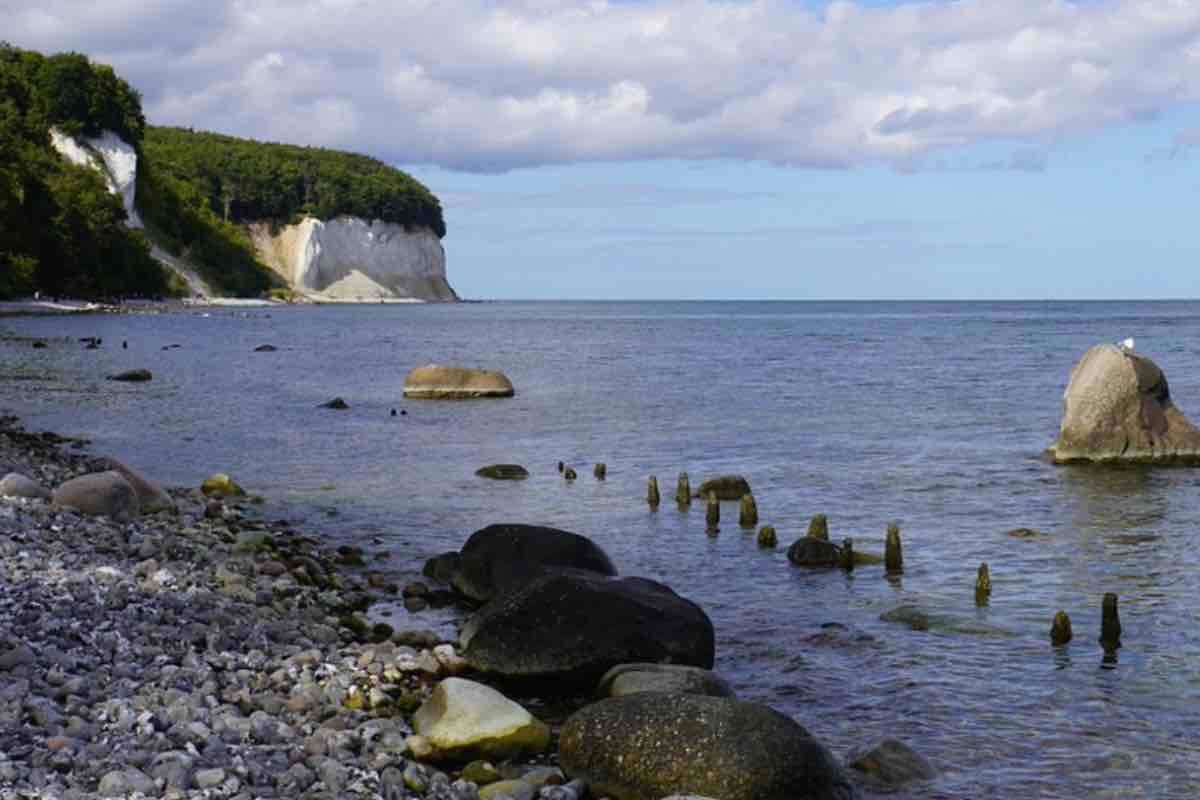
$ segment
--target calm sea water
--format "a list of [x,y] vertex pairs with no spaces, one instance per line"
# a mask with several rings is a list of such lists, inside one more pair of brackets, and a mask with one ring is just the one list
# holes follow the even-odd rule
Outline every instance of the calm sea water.
[[[1200,797],[1200,470],[1056,468],[1037,458],[1056,434],[1068,371],[1089,345],[1130,337],[1167,372],[1177,405],[1200,419],[1200,303],[561,303],[299,308],[164,315],[0,320],[0,407],[23,416],[29,427],[91,437],[93,452],[116,455],[168,484],[195,485],[213,471],[226,471],[269,500],[267,514],[288,516],[329,537],[390,551],[399,578],[416,577],[424,558],[458,546],[476,528],[501,520],[547,524],[586,534],[606,548],[622,572],[662,580],[705,607],[718,631],[718,666],[744,698],[765,702],[797,718],[839,754],[885,735],[897,735],[933,760],[942,774],[914,794],[924,797]],[[876,566],[849,573],[794,569],[783,552],[816,512],[828,514],[832,537],[879,554],[888,521],[899,522],[905,542],[905,574],[890,582]],[[736,504],[725,504],[720,535],[707,537],[701,504],[682,514],[669,500],[681,469],[693,477],[740,472],[753,484],[762,520],[780,530],[781,548],[763,552],[736,524]],[[515,399],[452,403],[402,401],[401,390],[408,369],[431,361],[502,369],[518,387]],[[1108,660],[1096,641],[1103,593],[1119,593],[1125,646]],[[523,463],[533,474],[525,483],[498,483],[473,477],[477,466],[500,461]],[[885,611],[915,604],[934,620],[928,632],[880,620]],[[1050,619],[1059,608],[1071,613],[1077,639],[1062,649],[1049,644]],[[451,613],[392,611],[401,625],[453,627]],[[980,561],[991,566],[994,588],[989,606],[975,607],[972,584]],[[146,386],[105,382],[103,375],[132,366],[150,368],[156,379]],[[657,474],[667,502],[654,514],[643,501],[647,476]],[[581,479],[567,485],[555,470],[559,459],[576,466]],[[336,394],[348,400],[349,412],[316,408]],[[86,352],[76,338],[103,336],[104,348]],[[1006,534],[1019,526],[1044,534],[1024,540]],[[608,481],[593,480],[591,465],[607,462]],[[32,350],[30,336],[50,339],[50,349]],[[251,352],[262,343],[278,345],[276,353]]]

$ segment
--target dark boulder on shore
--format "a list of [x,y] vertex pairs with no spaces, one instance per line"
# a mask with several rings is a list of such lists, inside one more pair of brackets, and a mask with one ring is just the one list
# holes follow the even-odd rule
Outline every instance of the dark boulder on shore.
[[801,725],[767,706],[724,698],[658,693],[641,693],[603,700],[577,712],[565,721],[560,738],[560,763],[568,776],[585,780],[593,796],[607,796],[622,800],[655,800],[674,794],[700,795],[725,800],[850,800],[857,795],[847,776],[830,752]]
[[711,494],[715,494],[717,499],[723,501],[737,501],[747,494],[752,494],[748,481],[741,475],[725,475],[704,481],[693,496],[706,498]]
[[116,520],[123,520],[138,516],[140,503],[136,490],[119,471],[109,471],[86,474],[67,481],[54,490],[52,497],[56,505],[73,508],[85,514],[95,516],[106,516]]
[[547,574],[523,588],[498,597],[477,611],[466,623],[459,637],[464,657],[472,667],[502,679],[523,680],[535,679],[540,692],[591,690],[601,676],[614,666],[632,662],[687,664],[711,670],[716,652],[712,622],[701,608],[663,584],[639,577],[613,578],[578,570]]
[[587,537],[554,528],[520,524],[494,524],[477,531],[470,536],[460,552],[440,555],[426,564],[425,575],[448,583],[463,596],[477,602],[485,602],[502,593],[525,586],[548,571],[567,568],[587,571],[607,576],[617,575],[617,571],[608,555]]

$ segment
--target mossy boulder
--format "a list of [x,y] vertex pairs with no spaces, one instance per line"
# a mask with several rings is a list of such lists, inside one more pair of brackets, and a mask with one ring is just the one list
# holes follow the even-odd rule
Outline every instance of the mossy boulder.
[[725,475],[705,480],[693,496],[706,498],[713,493],[719,501],[737,501],[747,494],[752,494],[748,481],[741,475]]
[[427,365],[411,370],[406,378],[403,391],[405,397],[419,399],[461,399],[514,397],[515,391],[510,379],[501,372],[439,365]]
[[478,476],[498,480],[523,480],[529,477],[529,473],[527,469],[521,465],[517,464],[494,464],[477,469],[475,473]]
[[787,554],[789,561],[798,566],[811,567],[834,567],[843,565],[843,557],[842,548],[825,539],[808,536],[796,540],[789,548]]
[[245,490],[228,475],[224,473],[216,473],[203,481],[201,488],[202,493],[208,497],[219,498],[242,496],[246,494]]
[[603,700],[574,713],[563,725],[560,740],[560,763],[567,775],[586,781],[593,796],[608,796],[621,800],[655,800],[674,794],[690,794],[732,800],[851,800],[856,794],[842,768],[827,749],[800,724],[766,706],[724,698],[656,693],[641,693]]

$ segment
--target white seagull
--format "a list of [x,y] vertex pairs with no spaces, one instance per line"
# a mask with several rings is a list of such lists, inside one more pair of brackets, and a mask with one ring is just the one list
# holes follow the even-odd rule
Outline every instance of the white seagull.
[[1134,343],[1135,345],[1134,338],[1130,337],[1123,340],[1120,344],[1120,346],[1124,351],[1131,352],[1134,350]]

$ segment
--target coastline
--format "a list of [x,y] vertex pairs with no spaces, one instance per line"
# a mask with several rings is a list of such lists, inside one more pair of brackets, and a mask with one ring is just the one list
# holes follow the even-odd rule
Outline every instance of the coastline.
[[[120,522],[79,513],[38,499],[0,498],[0,798],[166,797],[399,797],[476,798],[476,784],[410,758],[408,715],[428,696],[439,679],[463,672],[453,646],[427,630],[400,631],[368,623],[361,612],[392,587],[357,569],[363,554],[329,547],[282,521],[261,520],[246,497],[215,501],[195,489],[169,489],[177,508]],[[14,416],[0,418],[0,473],[17,472],[49,488],[99,467],[94,457],[64,450],[55,434],[26,432]],[[518,777],[537,767],[543,782],[562,783],[562,775],[542,758],[502,765],[506,777]]]

